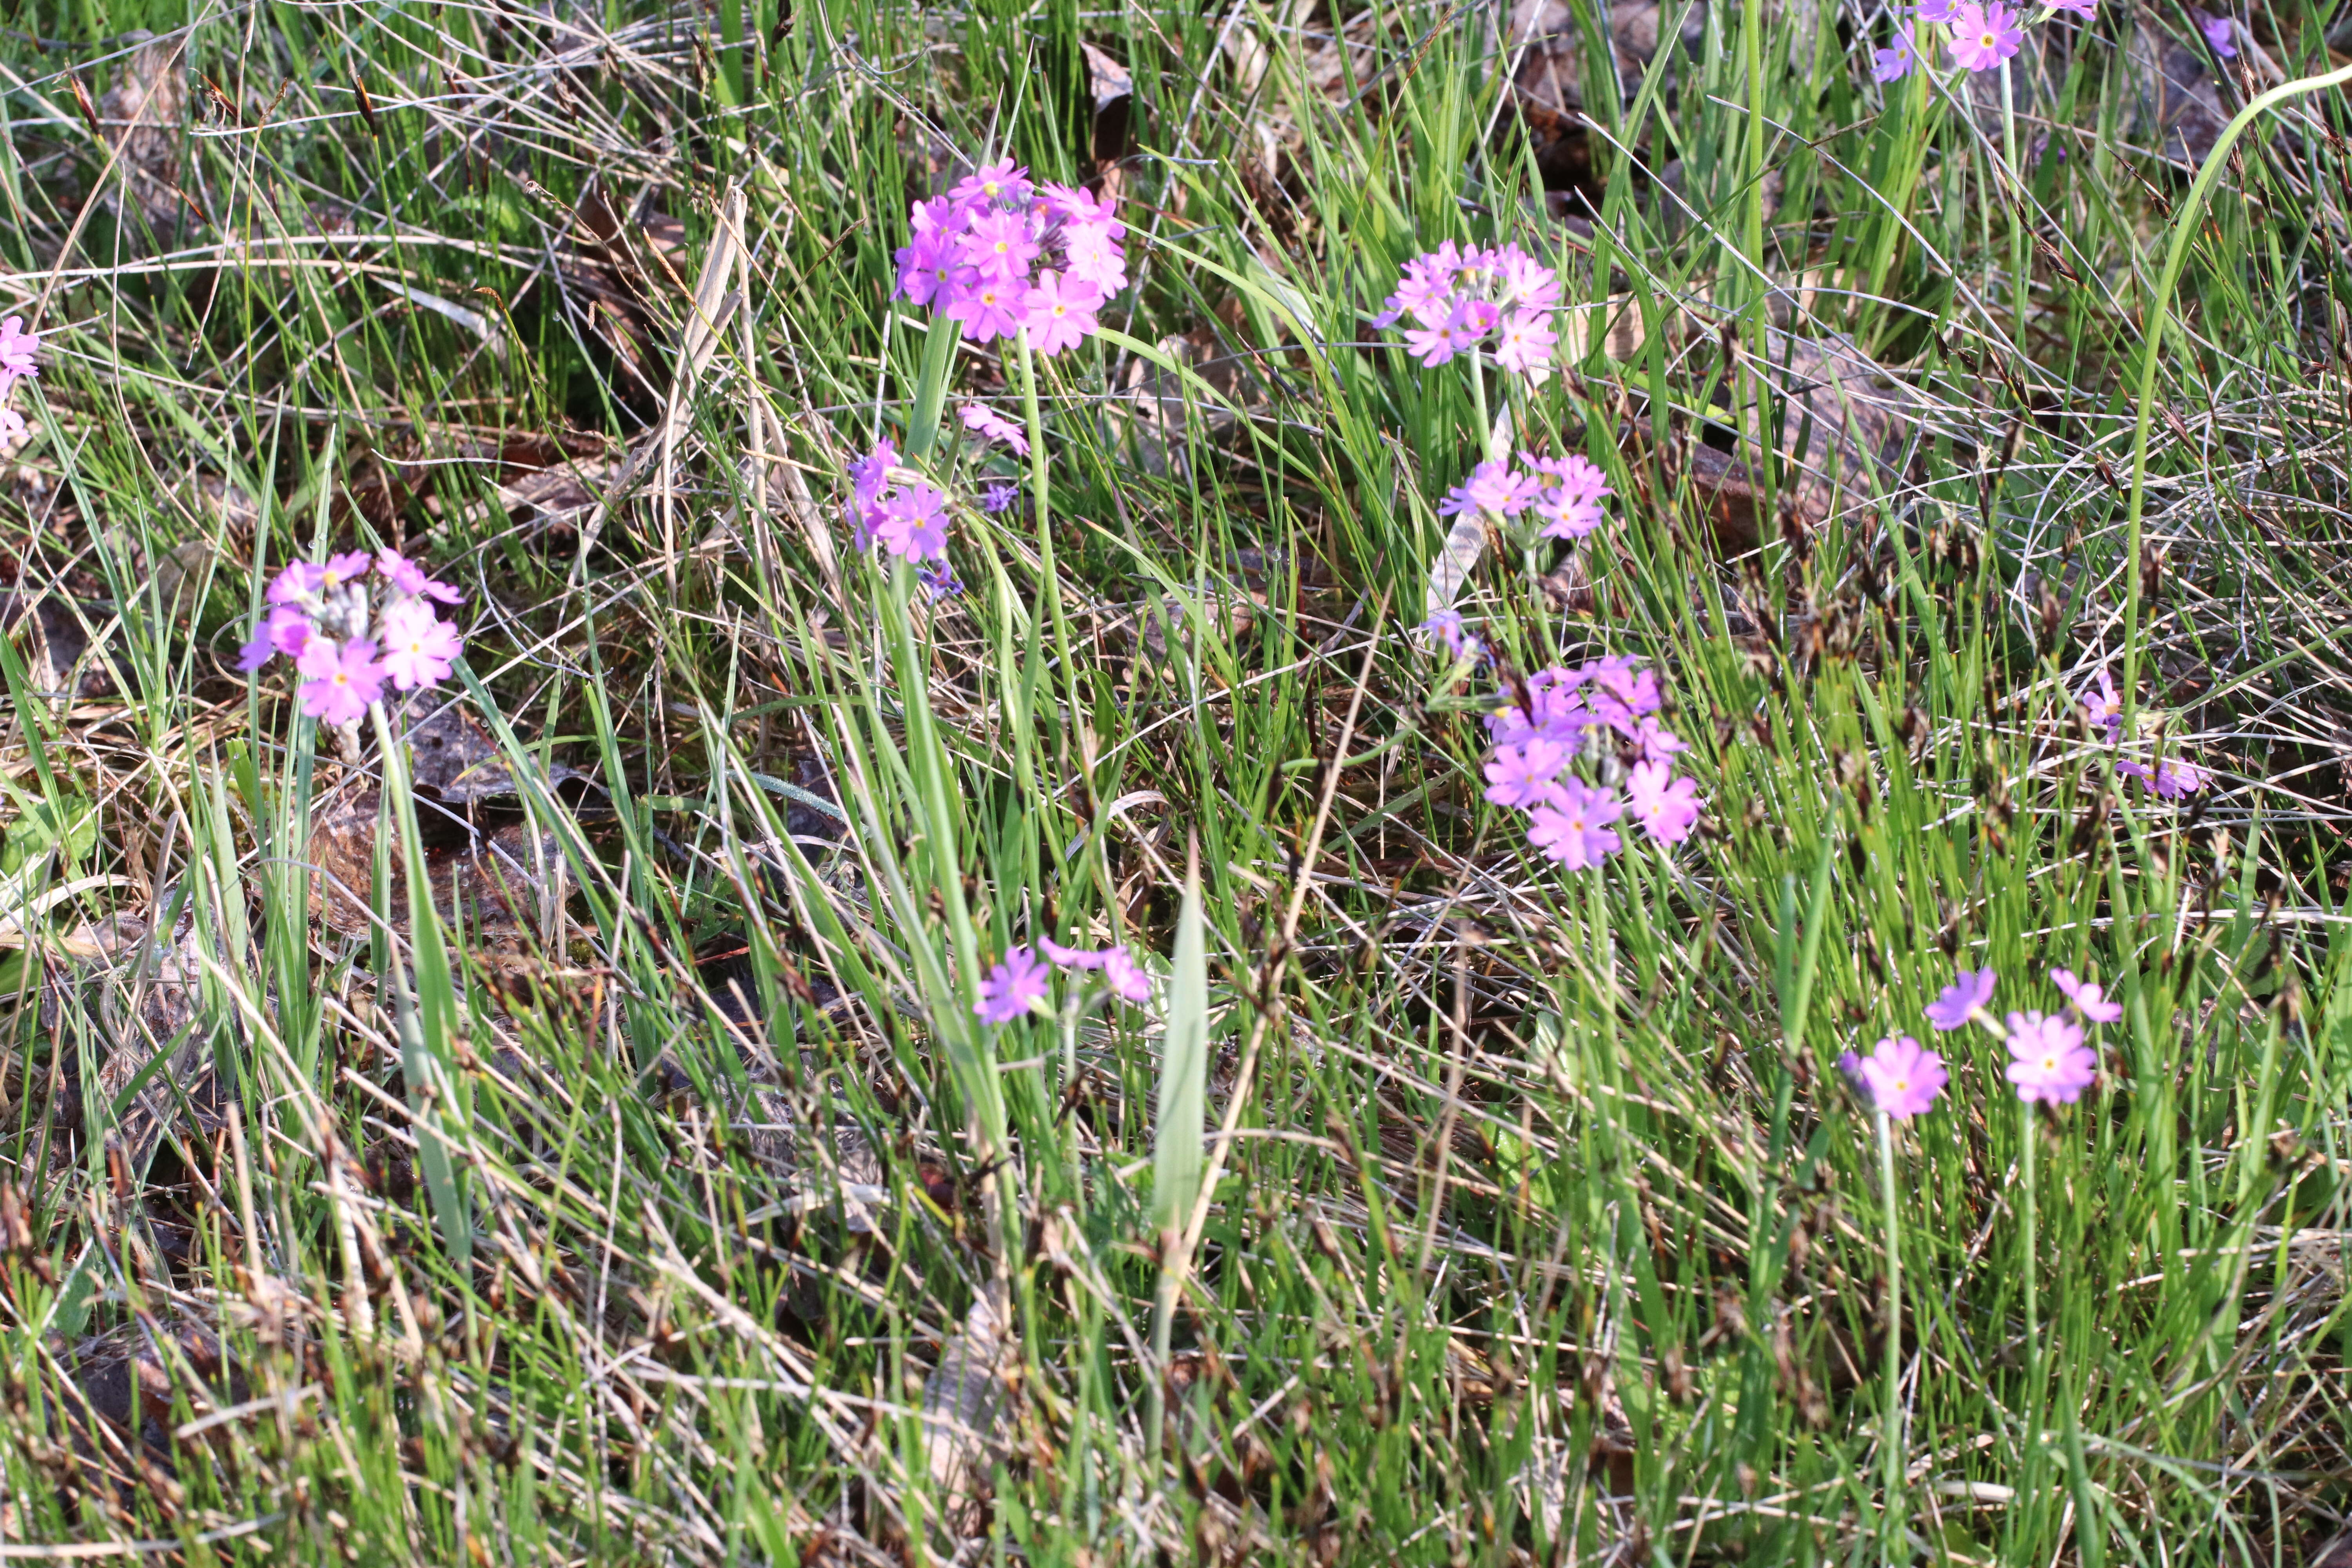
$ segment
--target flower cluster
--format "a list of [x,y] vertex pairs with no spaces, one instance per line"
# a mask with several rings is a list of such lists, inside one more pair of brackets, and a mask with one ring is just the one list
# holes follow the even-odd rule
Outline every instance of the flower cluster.
[[[1050,994],[1050,969],[1030,947],[1013,947],[979,984],[979,999],[972,1011],[985,1022],[1003,1025],[1031,1011]],[[1037,945],[1055,964],[1078,973],[1101,971],[1110,993],[1126,1001],[1139,1005],[1150,998],[1150,978],[1123,944],[1099,950],[1075,949],[1041,937]]]
[[[1654,841],[1671,844],[1686,839],[1700,816],[1696,783],[1675,775],[1673,758],[1688,746],[1655,721],[1661,700],[1655,675],[1627,656],[1590,661],[1574,669],[1558,666],[1528,678],[1519,694],[1486,720],[1495,750],[1485,768],[1489,801],[1528,813],[1528,839],[1538,849],[1571,870],[1597,865],[1622,846],[1612,825],[1630,815]],[[1623,797],[1606,784],[1596,785],[1569,771],[1571,763],[1590,753],[1622,768]],[[1612,731],[1620,742],[1612,749],[1602,739]]]
[[[362,551],[331,556],[325,563],[298,562],[280,571],[267,591],[268,610],[240,653],[237,668],[250,674],[281,654],[292,659],[302,680],[298,693],[305,713],[336,728],[356,723],[388,683],[402,691],[435,685],[449,675],[463,645],[457,628],[438,617],[432,602],[456,605],[463,597],[453,586],[427,577],[421,567],[388,548],[373,557]],[[380,602],[372,622],[368,578],[373,571]]]
[[2097,1079],[2097,1053],[2085,1044],[2084,1024],[2114,1023],[2123,1016],[2122,1005],[2107,996],[2103,986],[2063,968],[2053,969],[2050,978],[2067,1000],[2063,1012],[2012,1011],[1998,1023],[1990,1011],[1998,974],[1990,967],[1975,972],[1962,970],[1925,1010],[1927,1022],[1939,1032],[1956,1031],[1974,1020],[2002,1037],[2011,1058],[2004,1071],[2021,1100],[2073,1104]]
[[1405,264],[1398,287],[1372,324],[1384,329],[1409,319],[1404,339],[1407,351],[1424,366],[1437,366],[1475,349],[1488,348],[1497,367],[1538,384],[1548,378],[1558,337],[1549,321],[1561,296],[1557,274],[1514,244],[1484,248],[1448,242]]
[[1097,310],[1125,286],[1124,225],[1116,217],[1114,199],[1063,184],[1032,183],[1025,170],[1006,160],[982,166],[943,195],[915,204],[910,215],[911,242],[896,252],[899,295],[961,324],[963,337],[978,342],[1014,337],[1026,328],[1031,347],[1050,357],[1074,345],[1097,331]]
[[[2210,779],[2207,772],[2180,758],[2161,758],[2153,773],[2137,761],[2122,760],[2116,763],[2116,773],[2139,781],[2161,799],[2176,800],[2201,790]],[[2101,668],[2093,685],[2078,699],[2089,728],[2103,734],[2109,746],[2119,745],[2123,733],[2122,702],[2110,671]]]
[[940,489],[909,476],[901,483],[895,444],[886,437],[864,458],[849,465],[852,496],[845,508],[856,548],[866,549],[878,544],[892,555],[919,563],[943,563],[946,552],[948,497]]
[[1538,535],[1550,538],[1581,538],[1594,531],[1605,519],[1601,501],[1613,493],[1601,468],[1580,454],[1554,458],[1521,452],[1526,469],[1514,468],[1507,458],[1489,459],[1477,464],[1465,483],[1449,490],[1436,510],[1444,516],[1482,512],[1505,520],[1530,511],[1544,521]]
[[38,334],[25,331],[22,317],[11,316],[0,321],[0,445],[26,436],[28,428],[25,416],[8,403],[17,380],[37,378]]
[[[2022,48],[2028,17],[2001,0],[1918,0],[1913,18],[1897,20],[1890,46],[1874,48],[1873,79],[1882,83],[1902,79],[1919,63],[1923,27],[1947,27],[1953,64],[1973,72],[1995,69]],[[2095,0],[2048,0],[2047,8],[2031,20],[2046,20],[2062,10],[2088,20],[2095,12]],[[2228,22],[2221,23],[2223,42],[2227,39]]]

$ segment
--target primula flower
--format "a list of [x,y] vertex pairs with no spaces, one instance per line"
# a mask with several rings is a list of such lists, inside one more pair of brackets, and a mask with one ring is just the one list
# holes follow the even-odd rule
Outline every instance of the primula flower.
[[11,380],[20,377],[37,378],[37,353],[39,346],[39,334],[25,331],[22,317],[11,315],[0,321],[0,375]]
[[255,637],[241,647],[237,668],[247,674],[257,670],[277,654],[299,658],[315,632],[309,616],[299,605],[283,604],[273,606],[257,627]]
[[1666,763],[1675,755],[1687,751],[1689,745],[1672,731],[1658,724],[1654,717],[1643,717],[1629,738],[1642,762]]
[[913,483],[897,489],[881,504],[880,520],[875,526],[876,540],[891,554],[920,562],[944,559],[946,539],[945,494],[932,486]]
[[1961,0],[1921,0],[1915,10],[1917,22],[1932,25],[1945,25],[1954,22],[1960,9]]
[[[29,435],[29,425],[24,415],[13,407],[0,406],[0,445],[10,444]],[[0,386],[0,395],[5,395],[5,388]]]
[[942,313],[949,319],[961,322],[964,338],[980,342],[1015,335],[1027,320],[1023,301],[1027,291],[1018,280],[982,279],[960,286]]
[[1455,659],[1482,658],[1485,652],[1483,640],[1468,632],[1459,612],[1448,607],[1434,612],[1415,628],[1432,635]]
[[2090,727],[2095,731],[2104,731],[2109,743],[2114,744],[2120,740],[2122,729],[2120,697],[2111,673],[2103,667],[2096,674],[2095,685],[2084,692],[2078,700]]
[[1030,448],[1026,437],[1019,426],[984,405],[973,403],[961,405],[958,412],[960,420],[965,427],[984,438],[1002,442],[1008,446],[1018,455],[1026,456]]
[[1877,1110],[1897,1120],[1906,1121],[1929,1110],[1948,1079],[1941,1057],[1923,1047],[1916,1038],[1906,1035],[1881,1038],[1871,1056],[1859,1058],[1855,1068]]
[[2052,981],[2066,996],[2076,1014],[2085,1021],[2095,1023],[2113,1023],[2123,1016],[2123,1005],[2106,997],[2102,986],[2097,983],[2079,980],[2070,969],[2057,968],[2051,972]]
[[381,695],[386,670],[375,660],[376,646],[367,638],[354,638],[340,646],[326,637],[311,637],[296,663],[299,672],[306,678],[298,691],[303,712],[337,729],[356,722]]
[[1109,989],[1123,1000],[1139,1005],[1148,1001],[1150,994],[1150,977],[1123,945],[1108,950],[1104,955],[1104,975]]
[[1639,720],[1658,710],[1663,702],[1654,672],[1638,667],[1638,661],[1630,656],[1614,656],[1587,664],[1578,672],[1588,689],[1587,702],[1595,716],[1632,740],[1639,734]]
[[379,552],[376,561],[377,572],[397,594],[415,597],[429,598],[452,605],[462,603],[463,594],[449,584],[427,577],[422,568],[401,554],[387,548]]
[[1978,1010],[1990,1005],[1998,977],[1994,969],[1989,966],[1979,972],[1958,970],[1955,982],[1942,990],[1934,1002],[1926,1006],[1925,1015],[1930,1025],[1939,1032],[1948,1032],[1964,1027]]
[[1031,1010],[1033,1004],[1046,997],[1049,988],[1049,971],[1027,947],[1017,947],[1008,951],[1003,961],[995,965],[979,985],[980,1000],[974,1004],[974,1012],[984,1021],[994,1025],[1009,1022]]
[[1645,762],[1633,766],[1626,779],[1627,806],[1654,840],[1670,844],[1682,842],[1689,836],[1700,816],[1696,783],[1691,778],[1675,778],[1664,762]]
[[1026,206],[1033,188],[1025,169],[1008,158],[994,163],[983,165],[951,188],[948,195],[960,206],[998,202],[1010,206]]
[[2096,1056],[2084,1045],[2081,1026],[2062,1016],[2032,1012],[2009,1013],[2006,1046],[2012,1058],[2004,1070],[2021,1100],[2072,1104],[2096,1079]]
[[1552,803],[1559,792],[1554,782],[1573,758],[1572,747],[1537,735],[1519,744],[1500,747],[1484,769],[1489,785],[1485,797],[1499,805],[1524,808]]
[[926,232],[919,227],[910,244],[894,252],[894,260],[898,268],[900,294],[917,305],[944,307],[958,266],[953,237],[936,229]]
[[272,605],[298,604],[316,600],[326,581],[326,567],[315,563],[296,561],[282,569],[272,581],[266,594],[267,602]]
[[1008,212],[974,214],[958,242],[957,255],[963,264],[971,267],[981,278],[1007,282],[1025,280],[1029,264],[1042,248],[1031,236],[1029,220],[1024,214]]
[[887,437],[878,442],[866,458],[851,462],[848,469],[856,500],[860,503],[869,505],[877,501],[889,486],[889,473],[898,461],[894,444]]
[[383,640],[382,668],[399,690],[435,686],[450,674],[463,645],[455,627],[438,619],[428,606],[416,599],[392,605],[383,615],[380,627]]
[[1548,376],[1557,336],[1546,319],[1559,300],[1558,274],[1513,244],[1483,250],[1445,242],[1433,251],[1405,263],[1396,289],[1372,322],[1382,329],[1410,321],[1403,340],[1407,353],[1425,366],[1440,365],[1498,335],[1494,355],[1500,369],[1538,382]]
[[1620,836],[1604,826],[1619,817],[1623,806],[1608,792],[1591,787],[1572,776],[1560,781],[1551,800],[1533,810],[1528,835],[1531,845],[1571,871],[1596,865],[1621,847]]
[[2053,12],[2063,11],[2074,14],[2086,20],[2095,17],[2095,0],[2048,0]]
[[1501,370],[1528,378],[1533,383],[1539,385],[1550,375],[1550,361],[1558,342],[1558,333],[1548,325],[1543,316],[1532,310],[1514,310],[1503,321],[1493,357]]
[[1540,535],[1554,538],[1580,538],[1595,530],[1604,519],[1599,501],[1612,493],[1602,470],[1582,456],[1573,454],[1562,458],[1539,458],[1528,454],[1528,463],[1553,481],[1537,499],[1534,510],[1547,521]]
[[1036,945],[1046,957],[1062,967],[1086,971],[1099,969],[1105,962],[1108,952],[1064,946],[1049,938],[1041,937]]
[[1450,489],[1436,510],[1442,517],[1481,510],[1503,517],[1515,517],[1534,501],[1540,482],[1533,476],[1513,469],[1506,458],[1492,458],[1478,463],[1464,484]]
[[1951,44],[1955,63],[1977,72],[1992,69],[2019,52],[2024,35],[2013,13],[2000,0],[1991,0],[1986,5],[1966,4],[1958,6],[1952,19],[1953,36]]
[[982,510],[992,515],[1001,514],[1012,509],[1018,500],[1019,490],[1015,482],[1003,479],[991,479],[984,485],[981,500]]
[[1099,326],[1095,312],[1102,298],[1091,283],[1049,271],[1041,274],[1037,285],[1027,289],[1024,301],[1024,320],[1031,330],[1031,346],[1041,355],[1052,358],[1092,334]]
[[1916,47],[1912,26],[1906,23],[1896,26],[1890,47],[1874,48],[1873,58],[1873,77],[1875,81],[1882,84],[1893,82],[1907,76],[1916,63]]
[[2209,780],[2209,775],[2202,770],[2190,763],[2171,759],[2160,761],[2152,776],[2144,764],[2129,761],[2119,762],[2116,764],[2117,773],[2149,785],[2159,799],[2178,799],[2200,791]]
[[2199,9],[2192,9],[2192,16],[2204,37],[2215,54],[2221,58],[2232,58],[2239,53],[2233,40],[2233,23],[2229,16],[2212,15]]
[[933,561],[925,563],[918,572],[918,583],[929,601],[934,603],[962,592],[964,585],[950,565],[943,561]]
[[1554,667],[1529,676],[1525,682],[1528,708],[1512,700],[1486,719],[1490,738],[1496,745],[1517,744],[1532,734],[1566,742],[1572,748],[1581,744],[1583,733],[1598,720],[1586,705],[1580,689],[1586,678],[1582,673]]

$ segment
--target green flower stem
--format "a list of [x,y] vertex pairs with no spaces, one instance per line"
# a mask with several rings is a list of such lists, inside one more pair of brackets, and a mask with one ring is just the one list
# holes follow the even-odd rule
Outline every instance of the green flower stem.
[[1904,1563],[1909,1556],[1904,1549],[1904,1509],[1907,1446],[1901,1391],[1902,1365],[1902,1280],[1900,1253],[1898,1199],[1890,1117],[1882,1110],[1874,1117],[1879,1159],[1887,1280],[1884,1399],[1881,1433],[1885,1490],[1881,1523],[1881,1560]]

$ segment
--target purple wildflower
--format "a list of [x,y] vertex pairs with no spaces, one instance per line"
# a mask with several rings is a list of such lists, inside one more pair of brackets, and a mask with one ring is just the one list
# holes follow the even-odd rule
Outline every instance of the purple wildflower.
[[1425,366],[1437,366],[1495,338],[1495,361],[1503,371],[1540,383],[1549,374],[1557,335],[1546,320],[1560,296],[1556,272],[1512,244],[1488,249],[1460,247],[1451,241],[1405,264],[1397,287],[1373,321],[1382,329],[1407,321],[1403,342],[1409,353]]
[[877,501],[889,486],[889,473],[898,461],[894,444],[887,437],[880,440],[866,458],[851,462],[848,469],[856,500],[862,504],[870,505]]
[[893,555],[917,561],[943,560],[946,542],[945,494],[934,487],[918,483],[898,488],[883,501],[875,531],[877,542]]
[[1019,490],[1015,482],[1003,479],[991,479],[984,485],[981,500],[982,510],[992,515],[1001,514],[1011,510],[1018,500]]
[[1098,326],[1096,311],[1103,297],[1091,282],[1046,271],[1024,295],[1024,307],[1034,350],[1049,358],[1056,355],[1094,333]]
[[979,984],[980,998],[972,1009],[985,1023],[1004,1024],[1030,1011],[1033,1004],[1045,998],[1049,991],[1048,970],[1027,947],[1014,947]]
[[1948,1079],[1941,1057],[1923,1047],[1915,1037],[1906,1035],[1881,1038],[1871,1056],[1858,1059],[1857,1069],[1877,1110],[1894,1119],[1906,1121],[1929,1110]]
[[1028,319],[1023,303],[1026,290],[1019,282],[981,278],[967,286],[960,285],[942,314],[961,323],[964,338],[984,343],[997,338],[1014,336]]
[[999,441],[1008,446],[1018,455],[1026,456],[1030,449],[1028,441],[1021,427],[984,405],[974,403],[965,403],[957,411],[963,426],[986,439]]
[[1905,23],[1895,28],[1890,47],[1874,48],[1873,58],[1873,78],[1876,82],[1884,84],[1901,79],[1908,75],[1916,62],[1916,47],[1912,25]]
[[2084,1021],[2095,1023],[2112,1023],[2119,1020],[2124,1014],[2121,1005],[2106,997],[2103,986],[2095,982],[2079,980],[2070,969],[2057,968],[2052,971],[2051,977],[2053,983],[2066,996],[2074,1011]]
[[1988,5],[1962,4],[1954,13],[1952,47],[1955,63],[1977,73],[1992,68],[2017,54],[2025,37],[2014,14],[2000,0],[1989,0]]
[[383,639],[382,668],[399,690],[436,685],[449,675],[461,650],[461,638],[454,626],[438,619],[427,605],[415,599],[392,605],[383,615],[380,627]]
[[1139,1005],[1149,1000],[1150,994],[1150,977],[1123,945],[1107,951],[1103,956],[1105,979],[1112,993],[1129,1003]]
[[1027,216],[1011,211],[973,214],[958,242],[958,258],[982,278],[1008,282],[1025,280],[1029,264],[1042,247],[1032,236]]
[[2212,15],[2199,9],[2192,9],[2192,16],[2204,37],[2215,54],[2221,58],[2233,58],[2239,52],[2233,41],[2233,23],[2229,16]]
[[1559,791],[1554,782],[1573,758],[1571,747],[1537,735],[1518,744],[1501,746],[1484,769],[1489,785],[1485,795],[1490,802],[1508,807],[1529,808],[1555,802]]
[[1667,763],[1645,761],[1631,769],[1626,781],[1627,805],[1652,839],[1664,843],[1680,843],[1689,837],[1700,816],[1696,783],[1687,777],[1675,778]]
[[1466,630],[1464,619],[1458,611],[1449,608],[1442,608],[1433,612],[1415,629],[1430,634],[1456,659],[1482,658],[1486,651],[1482,639]]
[[960,577],[944,560],[933,560],[926,563],[918,572],[918,584],[929,602],[935,603],[961,593],[965,587]]
[[1989,965],[1980,971],[1958,970],[1954,984],[1943,989],[1924,1012],[1928,1022],[1938,1032],[1948,1032],[1964,1027],[1978,1011],[1990,1004],[1997,978],[1996,971]]
[[1629,738],[1643,763],[1670,763],[1673,757],[1689,750],[1688,744],[1672,731],[1658,724],[1654,717],[1643,717]]
[[299,658],[315,632],[308,613],[299,605],[283,604],[272,606],[257,627],[255,637],[241,647],[237,668],[247,674],[257,670],[274,656],[280,655]]
[[1533,476],[1513,469],[1506,458],[1492,458],[1478,463],[1464,484],[1449,490],[1437,509],[1440,515],[1448,516],[1481,510],[1503,517],[1517,516],[1535,500],[1539,481]]
[[38,377],[37,353],[40,344],[39,334],[24,330],[23,317],[11,315],[0,321],[0,375],[9,380],[20,377]]
[[2081,1026],[2061,1016],[2046,1016],[2037,1012],[2011,1013],[2007,1016],[2008,1032],[2006,1046],[2012,1058],[2004,1070],[2021,1100],[2072,1104],[2095,1080],[2097,1067],[2095,1055],[2084,1046]]
[[1528,706],[1523,709],[1516,700],[1507,700],[1505,706],[1487,717],[1489,738],[1497,745],[1517,743],[1534,733],[1574,746],[1580,745],[1584,732],[1596,721],[1596,715],[1588,709],[1580,689],[1587,678],[1583,673],[1553,667],[1528,677],[1524,684]]
[[1596,865],[1621,847],[1620,836],[1604,826],[1617,818],[1624,808],[1609,792],[1596,789],[1571,776],[1560,781],[1552,800],[1533,810],[1528,836],[1531,845],[1571,871]]
[[298,691],[304,713],[337,728],[356,722],[381,695],[386,671],[375,658],[376,646],[366,638],[355,638],[340,646],[326,637],[311,637],[296,663],[299,672],[306,678]]
[[1921,0],[1915,10],[1917,22],[1931,25],[1945,25],[1953,23],[1958,13],[1961,0]]
[[2097,671],[2094,687],[2085,690],[2078,699],[2088,724],[2093,730],[2105,731],[2108,742],[2112,745],[2120,740],[2122,729],[2120,697],[2110,671],[2104,667]]
[[2210,780],[2206,772],[2187,762],[2166,759],[2160,762],[2152,775],[2144,764],[2129,761],[2116,763],[2116,773],[2148,785],[2160,799],[2179,799],[2201,790]]
[[1550,375],[1552,355],[1559,336],[1547,322],[1545,316],[1531,310],[1514,310],[1504,317],[1494,353],[1495,363],[1503,371],[1525,377],[1539,385]]
[[1062,967],[1088,971],[1098,969],[1105,963],[1107,952],[1065,946],[1050,939],[1041,937],[1036,944],[1046,957]]
[[376,569],[396,594],[413,597],[428,598],[452,605],[462,603],[463,594],[450,584],[427,577],[422,567],[389,548],[378,552]]

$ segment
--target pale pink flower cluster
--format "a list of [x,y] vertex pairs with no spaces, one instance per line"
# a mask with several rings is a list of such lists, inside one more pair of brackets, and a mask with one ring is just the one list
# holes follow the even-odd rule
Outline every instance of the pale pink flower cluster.
[[[1919,63],[1923,27],[1946,26],[1953,64],[1974,73],[1994,69],[2018,54],[2024,42],[2027,16],[2002,0],[1919,0],[1911,19],[1897,18],[1891,45],[1873,50],[1873,77],[1882,84],[1906,78]],[[2095,0],[2049,0],[2042,20],[2063,10],[2087,21],[2095,15]]]
[[[1615,824],[1631,817],[1656,842],[1674,844],[1686,839],[1701,817],[1696,782],[1675,775],[1673,759],[1688,746],[1654,719],[1662,702],[1655,676],[1630,657],[1620,656],[1537,672],[1486,721],[1495,749],[1485,767],[1487,800],[1528,813],[1529,843],[1572,871],[1597,865],[1622,847]],[[1622,797],[1612,787],[1589,782],[1570,770],[1580,758],[1612,753],[1625,763]],[[1616,746],[1603,744],[1603,736],[1614,731]]]
[[11,316],[0,321],[0,446],[27,435],[28,426],[24,415],[13,406],[11,399],[15,385],[21,379],[33,379],[38,376],[39,335],[25,330],[22,317]]
[[1539,384],[1549,376],[1558,337],[1549,321],[1561,299],[1557,273],[1513,243],[1492,247],[1461,247],[1450,240],[1405,264],[1398,287],[1372,323],[1383,329],[1406,320],[1405,348],[1423,366],[1437,366],[1475,349],[1487,349],[1498,368]]
[[1097,310],[1125,286],[1124,226],[1116,216],[1115,199],[1064,184],[1032,183],[1025,170],[1006,160],[983,165],[940,197],[915,204],[910,214],[911,242],[896,252],[899,295],[961,324],[963,337],[977,342],[1016,337],[1025,327],[1031,347],[1050,357],[1076,344],[1097,330]]
[[[2160,758],[2153,773],[2145,764],[2130,760],[2118,760],[2116,764],[2116,773],[2148,786],[2161,799],[2177,800],[2201,790],[2210,780],[2210,773],[2181,758]],[[2103,734],[2110,747],[2121,744],[2123,725],[2121,696],[2109,671],[2102,667],[2094,682],[2078,699],[2091,729]]]
[[[266,593],[269,607],[239,654],[238,668],[251,674],[279,655],[291,658],[301,679],[298,693],[303,712],[338,729],[357,722],[388,683],[402,691],[436,685],[450,674],[463,644],[457,628],[438,617],[432,602],[456,605],[463,596],[451,585],[428,578],[421,567],[388,548],[373,557],[362,551],[333,555],[322,563],[298,562],[281,570]],[[372,619],[369,578],[373,571],[379,598]]]
[[[973,1012],[988,1024],[1004,1024],[1031,1012],[1051,995],[1050,969],[1029,946],[1011,948],[981,981]],[[1036,945],[1054,964],[1080,973],[1101,972],[1111,994],[1133,1005],[1148,1001],[1151,991],[1149,976],[1124,944],[1096,951],[1066,947],[1043,937]]]
[[1582,538],[1606,519],[1601,502],[1613,493],[1602,469],[1580,454],[1554,458],[1521,452],[1525,470],[1512,467],[1507,458],[1491,458],[1476,465],[1465,483],[1449,490],[1436,510],[1443,517],[1479,511],[1507,520],[1529,511],[1543,521],[1541,537]]

